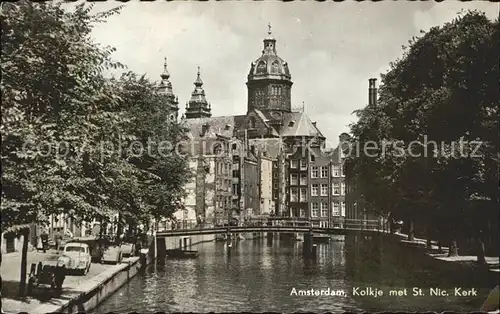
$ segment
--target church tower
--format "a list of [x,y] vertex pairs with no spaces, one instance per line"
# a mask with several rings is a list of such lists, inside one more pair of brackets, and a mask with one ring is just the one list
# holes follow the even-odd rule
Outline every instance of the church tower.
[[252,63],[247,82],[248,98],[248,103],[247,110],[259,109],[274,119],[279,119],[284,112],[291,112],[291,88],[292,84],[290,72],[287,63],[277,55],[276,44],[276,39],[272,36],[271,25],[269,25],[268,35],[264,40],[264,47],[261,57]]
[[186,105],[186,109],[185,118],[187,119],[200,118],[211,117],[211,105],[207,102],[204,91],[203,87],[203,82],[200,76],[200,67],[198,67],[197,80],[194,82],[195,88],[191,95],[191,99],[189,101]]
[[177,121],[179,108],[178,105],[178,96],[174,95],[171,82],[169,81],[170,75],[167,69],[167,60],[165,57],[164,62],[164,70],[160,77],[161,77],[161,81],[158,88],[159,93],[165,98],[166,109],[170,112],[169,117],[169,121]]

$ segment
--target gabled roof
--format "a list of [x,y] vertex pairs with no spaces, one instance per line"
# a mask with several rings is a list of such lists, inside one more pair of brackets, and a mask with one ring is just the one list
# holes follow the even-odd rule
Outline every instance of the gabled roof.
[[292,112],[284,114],[284,123],[279,135],[286,137],[299,137],[303,136],[312,137],[323,137],[323,136],[316,126],[314,126],[312,122],[306,114],[301,112]]
[[[221,116],[219,117],[200,118],[190,119],[186,119],[182,122],[184,127],[188,128],[191,135],[191,138],[210,137],[214,138],[218,135],[230,138],[232,138],[235,126],[235,116]],[[208,129],[205,135],[203,137],[203,126],[208,124]]]

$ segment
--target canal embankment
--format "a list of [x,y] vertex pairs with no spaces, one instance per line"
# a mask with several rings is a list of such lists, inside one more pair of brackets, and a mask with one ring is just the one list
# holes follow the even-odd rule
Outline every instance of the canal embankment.
[[395,252],[400,252],[400,258],[406,260],[407,265],[417,265],[431,271],[439,273],[446,277],[451,277],[468,282],[475,283],[484,286],[494,286],[498,284],[500,272],[500,264],[499,257],[495,256],[486,256],[486,264],[482,265],[477,262],[477,256],[471,255],[448,256],[449,247],[438,247],[436,242],[433,241],[431,247],[428,249],[426,239],[415,238],[413,241],[409,241],[406,234],[397,233],[395,234],[385,234],[384,241],[380,241],[374,245],[382,245],[385,250],[389,249]]
[[[137,257],[124,258],[121,263],[113,265],[93,263],[88,274],[81,276],[67,275],[60,294],[56,294],[48,288],[35,289],[34,295],[21,298],[17,298],[20,274],[20,254],[17,252],[3,256],[1,273],[2,277],[2,313],[17,313],[21,312],[34,313],[69,313],[86,312],[96,307],[103,301],[137,274],[141,268],[154,260],[149,256]],[[28,264],[56,260],[60,256],[53,252],[42,253],[33,251],[28,253]]]

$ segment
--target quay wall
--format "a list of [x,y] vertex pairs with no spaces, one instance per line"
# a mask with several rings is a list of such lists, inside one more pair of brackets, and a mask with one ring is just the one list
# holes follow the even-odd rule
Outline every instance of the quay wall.
[[493,287],[498,284],[499,276],[498,270],[493,270],[486,267],[477,265],[475,256],[467,257],[470,259],[465,261],[463,257],[451,258],[447,258],[447,248],[443,247],[444,253],[438,254],[435,244],[432,250],[428,249],[424,240],[407,241],[407,236],[402,234],[394,234],[382,233],[378,236],[373,237],[355,236],[346,236],[346,244],[352,247],[356,247],[355,251],[371,252],[370,256],[378,256],[379,261],[384,265],[390,265],[394,263],[401,265],[405,265],[408,269],[419,268],[427,269],[441,274],[446,278],[453,278],[453,280],[467,282],[482,287]]
[[[187,248],[194,248],[199,244],[206,242],[210,242],[215,241],[216,236],[214,234],[210,234],[208,235],[202,235],[184,236],[180,236],[166,237],[162,239],[164,239],[165,247],[168,250],[173,249],[177,249],[181,248],[180,245],[180,241],[184,242],[183,238],[187,238]],[[161,242],[163,241],[158,241],[159,245]]]
[[69,313],[88,312],[96,307],[107,298],[136,275],[151,259],[145,256],[140,257],[132,257],[124,259],[121,264],[109,269],[98,275],[83,282],[78,287],[80,293],[58,304],[49,304],[33,309],[33,313]]

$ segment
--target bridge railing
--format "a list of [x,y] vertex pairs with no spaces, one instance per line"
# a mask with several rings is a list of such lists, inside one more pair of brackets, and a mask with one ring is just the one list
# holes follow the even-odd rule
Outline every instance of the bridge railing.
[[238,226],[218,225],[199,225],[195,219],[187,220],[181,220],[174,224],[173,229],[171,223],[163,224],[159,224],[158,231],[183,230],[189,230],[215,228],[239,228],[264,226],[281,227],[307,227],[317,229],[321,228],[326,229],[332,228],[337,229],[376,230],[384,230],[379,220],[348,219],[342,218],[335,218],[331,220],[329,225],[320,226],[320,220],[310,220],[306,218],[284,217],[273,217],[268,219],[252,219],[241,222]]

